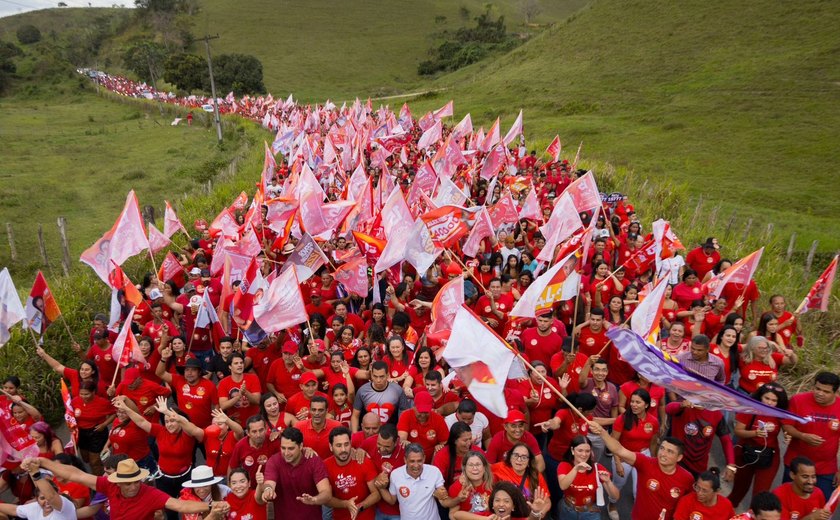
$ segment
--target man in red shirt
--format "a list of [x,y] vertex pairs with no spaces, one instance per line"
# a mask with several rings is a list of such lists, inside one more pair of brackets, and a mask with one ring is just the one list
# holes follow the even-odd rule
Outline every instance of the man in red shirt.
[[170,337],[174,337],[179,335],[178,328],[170,321],[163,318],[163,312],[162,305],[156,302],[151,304],[151,320],[145,324],[142,335],[153,338],[155,348],[160,347],[161,338],[165,328],[166,334]]
[[[393,424],[387,423],[382,425],[378,435],[368,439],[363,444],[363,448],[369,455],[378,473],[376,480],[382,483],[387,482],[391,471],[404,465],[405,457],[403,445],[399,441],[398,432]],[[392,505],[380,500],[377,506],[377,516],[391,520],[399,519],[400,512],[398,504]]]
[[514,301],[512,293],[502,294],[502,286],[500,278],[494,278],[489,283],[487,293],[480,297],[475,306],[475,310],[479,317],[499,334],[503,333],[507,322],[508,314],[513,307]]
[[589,358],[580,352],[574,352],[575,340],[571,337],[564,337],[562,345],[562,350],[552,356],[550,364],[551,372],[553,376],[559,379],[565,374],[569,376],[570,382],[567,388],[568,393],[577,393],[579,389],[579,376],[586,362]]
[[424,384],[427,391],[433,399],[433,411],[445,417],[455,412],[460,401],[457,395],[453,391],[444,390],[441,373],[436,370],[430,370],[424,377]]
[[587,321],[577,326],[575,333],[579,335],[578,340],[579,352],[588,357],[601,354],[601,350],[606,346],[609,341],[606,335],[606,327],[604,327],[604,309],[594,308],[590,312],[590,316]]
[[225,412],[229,417],[243,426],[249,417],[259,414],[259,407],[261,395],[261,388],[260,381],[255,374],[245,374],[245,358],[240,352],[234,352],[231,356],[230,366],[231,374],[220,381],[218,385],[219,402],[221,410]]
[[139,369],[134,367],[126,370],[124,376],[123,380],[118,386],[116,390],[116,395],[123,395],[132,400],[137,406],[139,413],[143,415],[146,419],[153,423],[159,422],[159,412],[155,409],[156,397],[169,397],[171,394],[171,390],[167,388],[149,381],[143,378]]
[[663,437],[655,459],[641,453],[633,452],[623,447],[619,441],[611,436],[604,428],[594,421],[589,421],[590,432],[601,437],[609,451],[637,469],[636,498],[631,515],[631,520],[642,520],[664,512],[664,520],[672,520],[679,498],[692,490],[694,479],[690,473],[678,465],[683,456],[684,444],[673,437]]
[[326,319],[334,313],[334,308],[327,303],[323,302],[319,291],[313,291],[310,296],[310,303],[305,306],[305,309],[308,315],[311,316],[316,313],[321,314]]
[[316,396],[326,397],[326,395],[318,391],[318,378],[311,372],[305,372],[300,376],[298,388],[301,390],[288,398],[286,409],[287,418],[293,426],[296,422],[309,418],[310,401]]
[[295,357],[299,350],[297,344],[291,341],[287,341],[283,344],[282,351],[282,358],[272,362],[265,382],[268,391],[275,395],[281,406],[281,410],[285,410],[286,403],[291,396],[300,391],[300,386],[301,369],[296,364]]
[[448,439],[449,431],[442,416],[433,411],[434,398],[427,392],[419,392],[414,398],[414,407],[402,413],[399,418],[397,426],[400,439],[403,443],[418,443],[424,448],[427,463],[430,463],[435,452],[444,447]]
[[219,401],[216,386],[207,379],[203,378],[201,362],[193,358],[187,360],[184,367],[184,375],[169,373],[166,368],[168,360],[172,355],[172,348],[167,346],[161,353],[161,358],[156,369],[155,374],[162,380],[170,385],[180,408],[185,412],[192,423],[203,429],[210,425],[212,421],[212,409],[218,407]]
[[840,385],[840,376],[830,372],[821,372],[816,375],[813,391],[794,395],[790,400],[789,411],[802,417],[814,419],[805,425],[791,421],[783,421],[783,430],[792,437],[784,459],[786,467],[783,474],[783,482],[790,482],[791,464],[794,458],[802,456],[807,457],[816,462],[817,484],[825,496],[830,496],[834,488],[834,482],[840,477],[836,455],[840,446],[840,402],[836,394]]
[[491,464],[501,462],[505,457],[507,452],[517,443],[522,442],[528,446],[535,456],[535,460],[538,471],[542,472],[545,468],[545,461],[538,443],[535,437],[528,430],[528,425],[524,414],[520,411],[516,410],[508,411],[508,415],[504,422],[503,430],[496,433],[491,439],[488,446],[487,455],[487,459]]
[[351,431],[344,427],[338,427],[331,430],[329,436],[330,449],[333,456],[328,458],[324,461],[330,480],[333,491],[333,498],[326,504],[333,508],[333,516],[335,520],[373,520],[375,516],[375,505],[380,499],[379,493],[374,485],[374,481],[377,475],[377,470],[370,458],[366,457],[360,462],[351,459]]
[[553,355],[561,351],[563,340],[561,336],[552,330],[552,326],[554,321],[550,308],[541,310],[537,312],[536,322],[537,326],[526,329],[522,332],[520,338],[525,349],[525,353],[531,362],[540,361],[549,366]]
[[99,373],[99,379],[106,381],[109,386],[117,369],[117,365],[112,356],[112,345],[109,339],[108,332],[97,330],[93,335],[93,344],[86,353],[85,358],[92,361],[97,366]]
[[377,436],[382,425],[378,415],[373,412],[368,412],[362,416],[360,430],[352,434],[351,440],[353,448],[361,448],[367,439]]
[[254,477],[250,479],[252,489],[256,487],[256,474],[260,465],[265,465],[271,455],[277,452],[279,448],[279,442],[270,440],[267,435],[266,424],[264,419],[259,415],[251,417],[247,420],[245,430],[247,436],[237,441],[230,458],[228,473],[229,478],[231,470],[241,467],[247,470]]
[[303,444],[305,448],[311,449],[322,459],[327,459],[330,455],[330,449],[329,432],[342,425],[336,420],[327,418],[328,400],[322,396],[315,396],[310,400],[309,407],[309,419],[297,422],[294,426],[302,432],[304,440]]
[[710,237],[706,239],[705,243],[689,252],[685,261],[687,266],[696,272],[699,279],[702,281],[707,273],[721,260],[720,253],[718,252],[719,246],[716,238]]
[[790,469],[789,476],[792,480],[781,485],[772,491],[780,500],[782,507],[782,517],[786,519],[805,520],[829,520],[833,512],[823,508],[827,502],[823,493],[816,485],[817,476],[814,462],[807,457],[797,456],[789,464]]

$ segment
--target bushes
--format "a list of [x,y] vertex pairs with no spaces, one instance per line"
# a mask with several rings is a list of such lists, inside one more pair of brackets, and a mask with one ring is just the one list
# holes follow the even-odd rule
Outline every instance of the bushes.
[[18,28],[16,35],[19,42],[26,45],[36,43],[41,40],[41,33],[39,29],[33,25],[29,24],[28,25],[24,25]]

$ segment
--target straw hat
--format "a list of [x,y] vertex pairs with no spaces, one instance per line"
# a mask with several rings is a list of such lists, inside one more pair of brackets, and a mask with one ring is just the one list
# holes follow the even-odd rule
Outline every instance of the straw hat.
[[145,469],[141,469],[134,460],[130,459],[119,461],[115,472],[107,477],[108,481],[112,483],[130,483],[140,481],[149,476],[149,471]]
[[191,480],[183,483],[182,486],[186,488],[195,488],[213,485],[218,483],[225,479],[214,475],[212,469],[206,465],[198,465],[190,473]]

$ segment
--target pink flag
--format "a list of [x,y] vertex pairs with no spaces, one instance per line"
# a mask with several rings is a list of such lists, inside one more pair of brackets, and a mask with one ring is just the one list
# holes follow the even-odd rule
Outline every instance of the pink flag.
[[296,268],[293,266],[283,272],[272,282],[263,296],[254,307],[254,316],[256,321],[265,332],[272,333],[280,331],[307,321],[308,317],[300,290],[299,283],[296,273]]
[[743,258],[721,273],[714,277],[703,285],[703,288],[713,300],[719,297],[724,287],[728,283],[732,283],[744,285],[748,284],[753,277],[763,252],[763,247],[758,250]]
[[82,253],[80,260],[89,265],[104,282],[108,284],[108,275],[113,269],[114,264],[121,265],[129,258],[148,248],[149,244],[135,194],[132,189],[128,195],[123,209],[118,219],[110,230],[106,233],[89,248]]
[[631,316],[631,329],[643,338],[649,338],[659,331],[665,294],[668,284],[668,277],[664,277],[659,280],[654,288],[650,292],[641,302]]
[[368,296],[369,288],[367,270],[368,268],[366,258],[362,256],[356,256],[337,268],[334,274],[335,279],[350,293],[364,298]]
[[494,227],[497,228],[504,224],[517,223],[519,219],[519,216],[516,207],[509,190],[505,190],[498,202],[489,208],[489,215]]
[[451,135],[458,137],[462,137],[470,135],[473,131],[473,127],[471,119],[471,115],[468,113],[453,129]]
[[434,199],[435,206],[453,205],[458,206],[463,205],[466,201],[468,197],[454,182],[447,177],[440,177],[440,185],[437,193]]
[[454,113],[454,103],[451,99],[447,104],[442,107],[434,112],[433,114],[436,119],[441,119],[452,116]]
[[442,175],[451,178],[455,173],[459,165],[468,164],[460,148],[450,134],[442,148],[441,146],[432,161],[433,168]]
[[470,257],[476,257],[480,245],[483,240],[494,235],[494,227],[486,208],[482,207],[478,215],[477,220],[466,240],[462,248],[463,253]]
[[210,291],[205,291],[197,310],[194,323],[196,328],[212,328],[214,338],[217,340],[226,335],[227,333],[222,326],[216,311],[212,304],[210,297]]
[[441,139],[442,133],[442,126],[439,120],[427,130],[423,133],[417,144],[418,150],[423,150],[436,143]]
[[432,303],[431,312],[431,323],[427,328],[427,342],[435,354],[436,358],[440,360],[444,349],[449,339],[453,322],[458,311],[464,303],[464,276],[458,276],[448,282],[439,290]]
[[177,274],[184,271],[183,267],[171,251],[168,252],[160,266],[158,273],[158,279],[163,282],[166,282],[173,279]]
[[163,234],[168,238],[170,238],[179,230],[183,231],[188,237],[189,235],[186,229],[180,221],[174,210],[168,201],[164,201],[166,206],[164,219],[164,229]]
[[480,171],[479,174],[481,178],[487,180],[495,176],[505,165],[507,157],[507,150],[504,145],[499,144],[490,151],[485,158]]
[[148,231],[149,247],[153,254],[155,254],[165,248],[172,242],[150,222],[148,224]]
[[264,153],[264,164],[261,176],[263,191],[270,185],[271,181],[275,176],[276,168],[276,161],[271,147],[264,141],[265,150]]
[[542,220],[542,214],[538,199],[533,186],[531,186],[524,202],[519,212],[519,218],[523,219]]
[[835,256],[827,268],[816,281],[803,301],[797,309],[802,315],[812,309],[818,309],[822,312],[826,312],[828,309],[831,291],[836,274],[838,262],[838,256]]
[[222,236],[238,238],[239,234],[239,226],[230,208],[224,208],[217,216],[214,220],[209,229],[212,231],[220,232]]
[[514,354],[497,334],[479,319],[470,309],[462,305],[455,316],[449,341],[442,355],[449,365],[454,369],[473,397],[495,415],[503,418],[507,417],[508,409],[504,396],[504,386],[514,358]]
[[601,200],[599,191],[591,170],[570,184],[564,193],[569,193],[578,212],[583,212],[592,210],[601,206]]
[[433,167],[428,160],[418,168],[413,182],[409,191],[407,203],[410,207],[415,205],[420,199],[420,192],[431,193],[437,180],[437,175]]
[[554,257],[554,251],[556,247],[572,235],[574,232],[583,227],[577,210],[573,202],[572,198],[567,190],[561,195],[556,204],[548,221],[540,230],[546,241],[546,245],[537,256],[538,260],[545,262],[551,262]]
[[478,149],[484,152],[489,152],[500,140],[500,128],[499,130],[500,121],[498,117],[487,134],[479,145]]
[[547,148],[545,153],[551,157],[553,162],[559,161],[560,156],[562,147],[559,135],[556,135],[553,140]]
[[143,364],[146,360],[141,351],[138,343],[134,335],[131,331],[131,324],[133,320],[133,315],[136,307],[132,307],[112,348],[112,358],[117,361],[118,365],[125,367],[134,362]]
[[523,113],[521,109],[517,118],[508,132],[505,136],[503,141],[506,147],[511,144],[516,137],[522,133],[523,129]]
[[305,233],[288,259],[282,269],[281,273],[287,271],[292,265],[296,266],[300,281],[302,282],[307,280],[312,276],[323,266],[328,263],[328,259],[322,250],[309,233]]

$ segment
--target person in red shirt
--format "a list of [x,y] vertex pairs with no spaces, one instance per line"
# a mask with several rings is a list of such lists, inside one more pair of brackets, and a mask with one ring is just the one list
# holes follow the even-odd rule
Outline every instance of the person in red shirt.
[[455,480],[448,489],[449,495],[456,502],[454,506],[450,507],[450,517],[454,520],[466,520],[473,518],[461,514],[461,512],[488,518],[492,513],[490,509],[489,497],[492,490],[493,475],[490,464],[481,452],[471,450],[464,456],[461,470],[463,478]]
[[666,407],[666,412],[671,418],[672,435],[682,441],[684,445],[683,457],[680,464],[695,476],[707,468],[715,434],[719,439],[727,464],[723,479],[728,482],[732,482],[736,469],[734,465],[734,450],[729,428],[722,412],[696,407],[688,400],[670,402]]
[[273,362],[282,357],[280,346],[275,342],[271,342],[264,340],[258,344],[248,349],[246,353],[246,363],[245,367],[246,371],[252,368],[261,382],[267,381],[270,368]]
[[609,340],[606,335],[606,329],[603,309],[593,308],[590,312],[589,319],[581,324],[577,325],[574,332],[578,339],[579,352],[584,354],[587,358],[600,353],[609,342]]
[[257,472],[256,487],[252,489],[248,471],[242,468],[231,470],[228,481],[231,491],[224,499],[228,504],[230,509],[228,514],[230,518],[248,518],[252,520],[267,520],[267,513],[266,504],[262,499],[264,476],[261,470]]
[[617,500],[620,494],[619,488],[615,486],[611,480],[610,472],[603,466],[596,463],[593,453],[591,442],[586,436],[578,435],[571,440],[569,452],[566,456],[564,461],[560,463],[557,470],[559,487],[563,492],[563,501],[561,505],[560,518],[576,518],[585,517],[580,513],[597,513],[600,519],[601,506],[598,505],[598,488],[603,487],[610,501]]
[[151,320],[145,324],[142,335],[153,338],[155,347],[160,346],[162,337],[164,333],[170,337],[174,337],[179,335],[179,331],[175,324],[170,321],[163,318],[163,309],[161,303],[151,303]]
[[691,308],[691,304],[696,300],[703,298],[703,290],[697,272],[691,269],[686,269],[682,275],[682,281],[672,289],[671,297],[677,304],[680,310],[687,310]]
[[782,517],[786,519],[807,520],[829,520],[835,507],[830,510],[824,509],[826,499],[821,489],[815,485],[817,480],[817,472],[814,461],[806,457],[798,456],[790,462],[789,481],[781,485],[772,491],[780,500],[782,507]]
[[749,394],[755,393],[760,386],[766,383],[775,381],[778,376],[780,367],[787,364],[795,364],[799,358],[793,350],[780,346],[781,352],[775,352],[771,350],[771,346],[767,339],[762,336],[754,336],[745,344],[739,362],[739,386],[742,392]]
[[797,394],[790,399],[789,411],[802,417],[814,419],[806,425],[783,420],[783,430],[792,437],[784,459],[786,467],[783,481],[790,481],[791,465],[794,458],[800,456],[807,456],[816,462],[817,486],[829,497],[838,478],[838,470],[836,455],[840,446],[840,401],[837,397],[837,392],[840,387],[840,376],[831,372],[821,372],[816,375],[813,391]]
[[308,315],[310,315],[317,313],[325,317],[329,316],[334,313],[334,308],[329,304],[323,301],[321,297],[321,293],[319,291],[315,291],[310,294],[310,303],[305,306],[305,309]]
[[553,355],[561,351],[562,347],[563,339],[560,335],[552,330],[552,326],[554,322],[551,309],[545,309],[538,312],[536,319],[536,327],[532,327],[524,330],[521,335],[520,338],[525,349],[525,354],[531,362],[540,361],[548,365]]
[[[400,442],[396,428],[392,423],[382,424],[378,434],[366,439],[362,446],[362,448],[372,460],[378,473],[376,480],[386,482],[391,472],[405,464],[404,446]],[[377,516],[382,515],[391,519],[400,517],[399,506],[380,501],[377,507]]]
[[577,393],[579,389],[579,376],[586,362],[589,358],[584,353],[574,351],[576,344],[575,340],[571,337],[564,337],[562,345],[562,350],[551,357],[550,367],[552,375],[559,380],[563,379],[565,375],[569,380],[568,393]]
[[487,293],[479,298],[474,308],[479,317],[499,334],[503,333],[507,322],[508,314],[513,307],[514,301],[512,294],[502,294],[502,281],[498,278],[494,278],[490,281]]
[[711,468],[699,474],[694,484],[693,492],[681,497],[674,514],[674,520],[717,519],[726,520],[734,516],[735,510],[729,499],[719,494],[720,486],[720,477],[718,468]]
[[[157,472],[157,465],[149,447],[149,435],[133,422],[127,413],[121,407],[116,406],[116,417],[112,425],[106,449],[113,455],[124,454],[137,462],[139,466],[152,472]],[[130,399],[126,398],[125,400],[118,400],[136,412],[136,404]]]
[[769,302],[771,307],[771,311],[778,321],[778,333],[780,333],[784,341],[785,346],[790,347],[793,343],[794,338],[796,338],[795,344],[801,348],[804,344],[804,340],[801,330],[801,326],[797,317],[786,310],[786,301],[783,295],[775,294],[770,297]]
[[248,418],[259,413],[259,408],[261,393],[260,379],[254,374],[245,374],[245,358],[240,352],[234,352],[231,357],[230,369],[232,374],[226,377],[219,382],[217,391],[219,395],[219,407],[243,427]]
[[326,459],[330,454],[330,449],[329,434],[333,429],[342,426],[339,422],[335,420],[327,418],[328,400],[322,396],[315,396],[310,400],[309,407],[309,418],[305,420],[297,422],[294,426],[302,432],[304,440],[303,444],[304,448],[308,448],[312,450],[322,459]]
[[508,451],[516,444],[520,442],[525,443],[534,455],[537,468],[541,472],[545,470],[545,461],[538,443],[535,437],[528,431],[528,427],[525,414],[518,410],[510,410],[507,417],[504,421],[503,430],[498,432],[491,438],[487,451],[487,458],[491,465],[501,461],[505,458]]
[[112,359],[112,345],[107,332],[98,331],[93,334],[94,343],[87,352],[85,358],[94,362],[98,369],[99,377],[106,385],[110,385],[117,370],[117,365],[116,361]]
[[434,454],[446,445],[449,435],[449,430],[442,416],[433,411],[434,400],[428,392],[421,392],[415,396],[413,408],[405,411],[400,415],[397,425],[400,440],[404,443],[418,443],[423,447],[426,455],[426,462],[430,463]]
[[130,368],[125,371],[123,380],[116,389],[116,395],[124,395],[134,403],[141,414],[145,416],[152,422],[159,422],[159,415],[155,407],[157,397],[169,397],[171,394],[171,390],[158,384],[153,383],[142,377],[140,369],[136,368]]
[[351,458],[351,431],[344,427],[338,427],[331,430],[329,434],[329,444],[332,455],[324,461],[333,491],[333,497],[325,504],[333,508],[333,516],[335,520],[372,520],[375,516],[375,505],[380,499],[380,495],[374,484],[374,480],[377,476],[377,470],[370,458],[366,457],[359,462]]
[[200,362],[196,359],[188,359],[185,364],[183,377],[179,374],[171,374],[166,371],[166,363],[172,355],[172,349],[166,346],[161,353],[161,359],[156,369],[156,375],[171,386],[175,397],[180,407],[184,410],[190,421],[200,428],[204,428],[210,425],[212,418],[211,412],[219,403],[216,385],[201,376],[203,370]]
[[472,442],[473,438],[471,429],[469,425],[463,422],[456,422],[450,428],[449,437],[445,446],[434,454],[432,465],[436,466],[442,473],[446,487],[451,486],[454,482],[458,480],[462,473],[463,459],[470,451],[478,448],[473,446]]
[[666,437],[662,439],[655,458],[631,451],[623,447],[621,443],[612,437],[603,427],[593,421],[589,423],[591,433],[601,436],[608,449],[637,470],[636,499],[631,514],[631,520],[642,520],[664,511],[664,520],[671,520],[679,498],[689,492],[693,487],[694,479],[687,470],[678,465],[683,456],[684,446],[681,441],[672,437]]
[[80,384],[79,396],[72,399],[70,404],[78,425],[78,445],[80,457],[90,465],[93,473],[100,476],[103,472],[100,454],[108,439],[108,427],[115,418],[115,411],[109,400],[95,394],[96,387],[91,381],[85,381]]
[[286,406],[286,417],[285,421],[293,425],[298,421],[304,420],[309,417],[310,400],[315,396],[320,396],[326,398],[326,395],[318,391],[318,378],[311,372],[305,372],[300,377],[298,386],[300,391],[288,398]]
[[259,416],[253,416],[247,420],[245,430],[246,436],[237,442],[230,459],[228,471],[228,476],[237,468],[244,468],[248,473],[251,486],[255,488],[257,484],[256,478],[257,470],[267,462],[269,457],[279,451],[279,440],[272,441],[268,438],[265,420]]
[[687,255],[685,260],[687,267],[696,272],[700,280],[704,279],[705,275],[721,260],[717,239],[713,237],[709,237],[702,245],[690,251]]
[[300,391],[299,382],[303,367],[302,362],[297,355],[299,350],[298,345],[292,341],[287,341],[283,344],[282,351],[282,358],[273,362],[270,367],[267,378],[265,382],[267,390],[277,397],[283,411],[285,407],[287,401],[291,396]]

